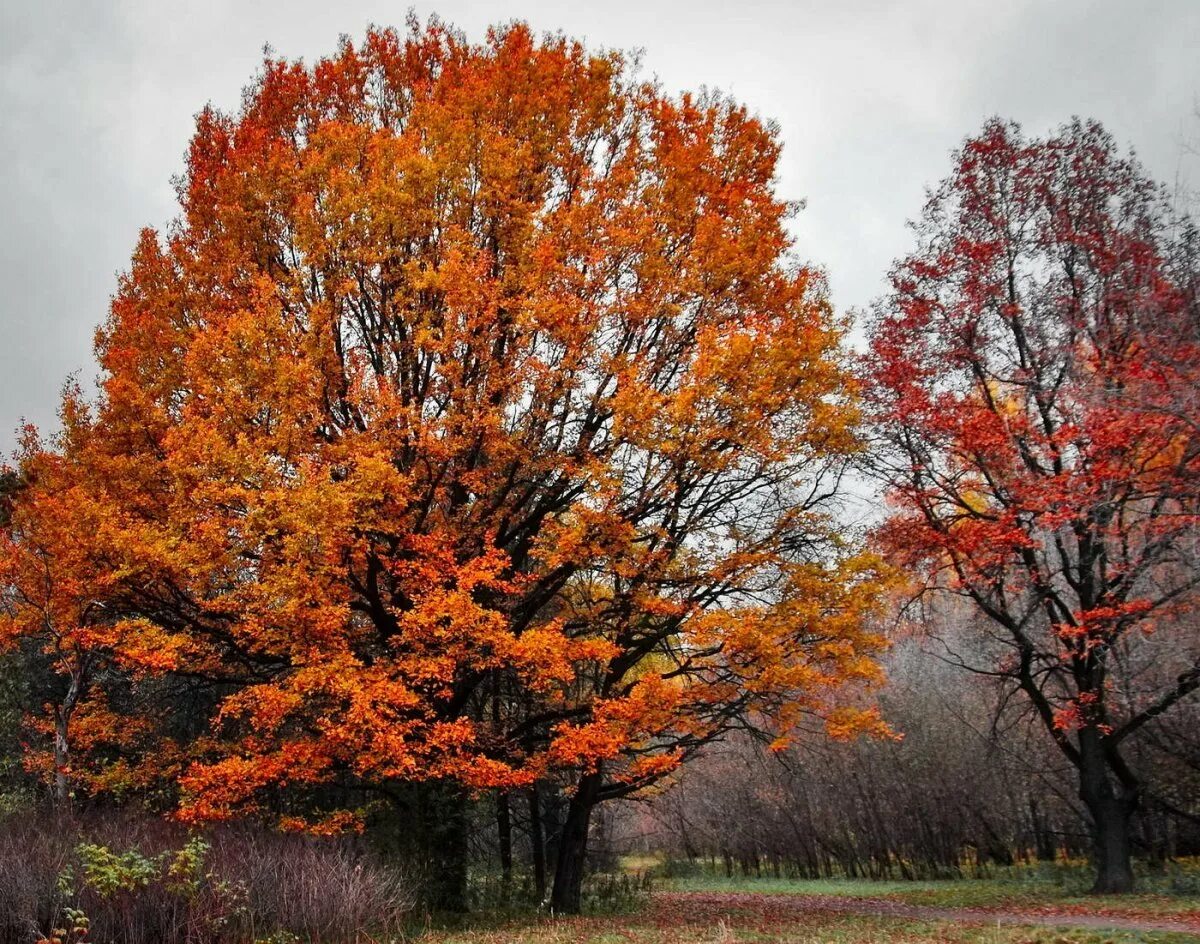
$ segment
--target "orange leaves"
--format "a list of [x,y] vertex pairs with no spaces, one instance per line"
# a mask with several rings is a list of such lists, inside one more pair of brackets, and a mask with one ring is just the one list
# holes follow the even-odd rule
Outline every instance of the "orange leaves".
[[140,618],[87,627],[79,632],[80,643],[90,649],[112,652],[116,662],[137,674],[162,673],[179,668],[185,662],[185,653],[191,641],[189,636],[169,632],[147,619]]
[[338,810],[326,815],[308,818],[291,815],[280,817],[278,824],[280,830],[284,832],[299,832],[317,836],[330,836],[339,835],[349,832],[363,832],[364,822],[361,815],[353,811]]
[[666,732],[678,718],[678,709],[685,704],[681,688],[664,681],[660,676],[652,674],[638,679],[625,696],[598,700],[593,705],[592,720],[579,724],[565,723],[558,726],[548,749],[548,759],[554,766],[577,767],[592,771],[602,762],[615,760],[628,748],[646,745],[656,736]]
[[829,712],[825,719],[825,730],[830,737],[841,740],[845,740],[866,735],[877,737],[898,739],[902,736],[896,734],[882,718],[878,709],[873,706],[840,706]]
[[[868,683],[878,640],[864,630],[871,567],[844,555],[827,508],[840,462],[858,448],[853,390],[821,279],[792,260],[784,222],[791,208],[773,192],[779,145],[773,129],[719,96],[672,98],[634,75],[624,57],[509,25],[477,45],[434,23],[403,35],[380,29],[313,65],[268,61],[237,115],[200,114],[179,193],[184,214],[165,239],[145,232],[97,340],[103,393],[93,412],[74,396],[64,453],[34,450],[29,466],[52,471],[30,497],[53,553],[62,624],[72,640],[126,682],[205,683],[204,734],[164,766],[182,778],[185,816],[225,818],[332,780],[453,779],[474,789],[521,787],[562,767],[606,768],[636,785],[669,773],[684,749],[718,736],[739,712],[827,712],[843,683]],[[124,703],[160,733],[196,726],[133,690]],[[150,735],[110,763],[126,782],[152,752]],[[33,633],[39,611],[29,606],[12,632]]]
[[574,681],[579,665],[587,663],[604,663],[620,654],[619,648],[604,638],[573,638],[565,634],[560,620],[532,628],[519,635],[495,640],[495,659],[497,665],[510,666],[532,691],[542,694],[549,694]]
[[1083,691],[1066,701],[1052,713],[1052,726],[1055,731],[1067,733],[1077,731],[1085,727],[1095,726],[1103,735],[1112,734],[1113,727],[1105,722],[1105,714],[1101,696],[1095,691]]
[[254,731],[270,736],[303,706],[303,696],[296,691],[286,690],[274,685],[256,685],[246,687],[224,701],[219,715],[223,719],[234,717],[244,718]]

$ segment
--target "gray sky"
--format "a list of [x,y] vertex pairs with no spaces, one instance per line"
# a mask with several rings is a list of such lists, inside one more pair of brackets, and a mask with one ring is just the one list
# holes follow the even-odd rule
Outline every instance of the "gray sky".
[[[1038,134],[1075,115],[1099,118],[1123,144],[1133,145],[1153,175],[1166,182],[1200,181],[1200,159],[1186,155],[1183,142],[1200,140],[1200,0],[1041,0],[912,0],[905,2],[698,0],[687,3],[630,0],[470,2],[415,3],[420,18],[434,11],[478,40],[489,23],[524,18],[537,30],[561,30],[595,45],[644,49],[644,65],[671,90],[719,87],[780,124],[784,138],[781,195],[808,201],[794,227],[802,254],[828,271],[838,308],[863,306],[881,291],[888,264],[911,244],[905,221],[919,214],[924,188],[948,173],[949,151],[993,113],[1016,119]],[[369,23],[403,25],[405,4],[370,0],[210,0],[190,3],[167,0],[0,0],[0,416],[0,451],[9,452],[22,417],[53,430],[59,389],[69,372],[93,379],[92,336],[143,224],[160,227],[176,213],[170,178],[181,171],[194,114],[207,102],[232,109],[260,62],[264,42],[281,55],[312,60],[333,50],[340,33],[359,38]]]

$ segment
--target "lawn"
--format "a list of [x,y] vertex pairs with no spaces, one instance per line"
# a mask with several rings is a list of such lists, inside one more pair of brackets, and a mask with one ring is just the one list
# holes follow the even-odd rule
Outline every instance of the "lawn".
[[721,910],[675,908],[656,901],[638,914],[553,920],[518,920],[483,929],[430,932],[420,938],[421,944],[702,944],[732,944],[736,942],[780,942],[784,944],[1186,944],[1194,944],[1200,936],[1179,933],[1081,930],[1041,927],[1006,927],[822,913],[799,914],[772,909],[765,894],[761,906],[747,904],[744,898]]
[[[927,882],[816,881],[772,879],[727,879],[710,875],[661,880],[656,891],[641,905],[626,912],[555,920],[543,917],[502,919],[464,929],[428,930],[418,938],[424,944],[729,944],[733,942],[786,942],[790,944],[1085,944],[1177,944],[1200,942],[1200,896],[1170,892],[1175,882],[1149,882],[1150,890],[1133,896],[1096,898],[1084,894],[1082,874],[1064,871],[987,879]],[[1196,934],[1170,931],[1066,926],[1095,921],[1184,922],[1197,926]],[[1018,917],[1064,922],[1063,927],[1012,923]]]
[[758,894],[776,894],[881,899],[931,907],[969,909],[1004,909],[1075,914],[1105,914],[1156,917],[1189,916],[1200,914],[1200,892],[1173,890],[1169,879],[1142,879],[1142,892],[1124,896],[1095,896],[1087,893],[1087,878],[1084,870],[1057,870],[1046,877],[1028,873],[999,878],[933,881],[808,880],[701,876],[669,880],[669,888],[680,891],[705,892],[752,892]]

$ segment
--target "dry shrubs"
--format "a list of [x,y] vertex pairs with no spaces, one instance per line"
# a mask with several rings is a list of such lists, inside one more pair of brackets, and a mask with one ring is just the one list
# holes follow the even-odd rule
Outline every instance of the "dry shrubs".
[[373,939],[398,931],[410,915],[416,899],[415,883],[405,874],[376,860],[356,839],[325,839],[269,833],[249,827],[227,827],[196,837],[159,820],[118,816],[73,819],[27,813],[0,818],[0,944],[33,944],[38,941],[108,944],[219,944],[261,939],[315,941],[332,944]]

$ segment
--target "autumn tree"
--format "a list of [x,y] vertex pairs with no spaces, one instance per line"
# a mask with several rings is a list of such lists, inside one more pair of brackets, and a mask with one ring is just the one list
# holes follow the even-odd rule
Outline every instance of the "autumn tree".
[[[22,452],[24,458],[22,475],[8,469],[0,473],[0,655],[11,655],[23,646],[30,652],[21,669],[28,681],[54,679],[50,685],[38,686],[37,694],[44,698],[44,712],[30,719],[33,737],[23,763],[49,783],[55,803],[61,807],[69,805],[73,787],[73,746],[79,739],[76,730],[79,713],[95,715],[103,701],[88,698],[104,657],[90,637],[93,628],[108,620],[105,597],[109,577],[95,569],[88,533],[98,522],[79,516],[78,495],[70,478],[61,478],[62,457],[40,451],[32,430],[27,430]],[[70,410],[78,401],[78,390],[68,387],[65,416],[70,423]]]
[[917,228],[918,247],[892,270],[892,294],[881,303],[870,329],[870,360],[863,365],[878,443],[871,462],[890,490],[892,515],[879,534],[880,545],[909,565],[928,600],[945,593],[964,597],[984,619],[988,658],[971,660],[970,667],[994,675],[1022,693],[1063,755],[1078,770],[1079,794],[1094,823],[1096,892],[1123,892],[1132,888],[1130,818],[1144,796],[1144,780],[1128,761],[1130,741],[1200,689],[1200,643],[1195,634],[1197,503],[1200,468],[1196,365],[1199,361],[1194,235],[1166,211],[1162,193],[1096,123],[1074,122],[1047,139],[1027,139],[1016,126],[992,120],[956,154],[954,172],[931,195]]
[[[91,412],[71,411],[63,448],[49,451],[79,519],[84,559],[47,549],[78,585],[101,574],[110,618],[87,638],[137,684],[171,678],[202,687],[214,700],[201,737],[148,737],[96,776],[179,775],[181,816],[193,822],[262,813],[290,828],[335,829],[354,823],[347,796],[398,797],[412,781],[474,791],[524,791],[554,774],[572,782],[552,895],[556,909],[577,910],[592,808],[655,782],[741,719],[766,718],[780,736],[814,713],[840,734],[877,726],[873,714],[839,698],[847,682],[873,680],[878,639],[863,627],[876,565],[837,538],[831,516],[856,417],[840,334],[818,276],[791,258],[787,204],[776,197],[777,131],[718,95],[672,97],[635,74],[625,57],[511,25],[476,46],[437,22],[402,34],[381,28],[314,65],[269,60],[236,114],[202,111],[178,188],[183,215],[164,233],[144,232],[97,339],[102,391]],[[461,904],[462,865],[435,895],[439,904]]]

